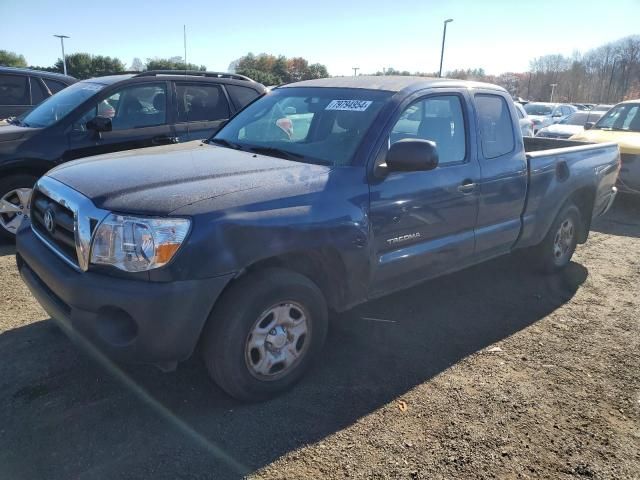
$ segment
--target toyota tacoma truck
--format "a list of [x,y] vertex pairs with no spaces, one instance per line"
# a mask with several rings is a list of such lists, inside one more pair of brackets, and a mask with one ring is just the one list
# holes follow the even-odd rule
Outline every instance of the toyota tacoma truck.
[[201,353],[213,380],[232,396],[244,400],[265,399],[293,385],[323,348],[328,314],[516,250],[524,249],[538,268],[549,273],[567,266],[577,245],[586,241],[593,217],[605,213],[615,197],[620,160],[617,145],[521,137],[517,113],[508,92],[498,86],[454,80],[401,77],[349,77],[305,81],[276,88],[241,111],[209,140],[116,153],[74,161],[51,170],[36,183],[30,202],[31,213],[17,232],[17,263],[23,279],[47,312],[72,336],[79,336],[113,359],[155,364],[168,371],[197,351]]

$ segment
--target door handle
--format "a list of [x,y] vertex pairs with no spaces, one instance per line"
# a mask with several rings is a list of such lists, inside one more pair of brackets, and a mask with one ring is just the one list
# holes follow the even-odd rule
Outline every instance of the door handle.
[[151,141],[153,145],[165,145],[169,144],[178,143],[178,141],[177,137],[173,137],[165,135],[159,135],[152,138]]
[[473,192],[474,191],[476,187],[476,183],[474,183],[470,180],[464,180],[462,184],[457,187],[458,191],[464,194],[468,194]]

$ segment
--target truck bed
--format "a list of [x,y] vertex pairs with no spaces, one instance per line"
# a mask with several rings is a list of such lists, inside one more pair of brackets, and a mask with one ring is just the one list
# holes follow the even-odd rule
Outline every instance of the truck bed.
[[567,192],[575,192],[573,202],[592,205],[592,217],[604,213],[610,204],[612,189],[616,182],[620,161],[618,145],[614,143],[594,143],[560,139],[523,137],[529,172],[529,184],[525,206],[522,216],[522,232],[517,247],[533,246],[541,241],[567,197]]

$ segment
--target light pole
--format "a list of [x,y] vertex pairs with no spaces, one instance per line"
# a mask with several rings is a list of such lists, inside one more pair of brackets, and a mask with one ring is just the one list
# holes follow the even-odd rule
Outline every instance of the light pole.
[[554,84],[550,84],[551,88],[552,86],[550,102],[553,102],[554,91],[556,86],[559,84],[555,83]]
[[444,52],[445,42],[446,36],[447,24],[453,21],[453,19],[448,19],[444,21],[443,35],[441,53],[440,66],[439,73],[438,77],[440,78],[442,75],[443,58]]
[[357,76],[357,71],[361,68],[357,67],[352,67],[352,68],[354,72],[354,76]]
[[63,35],[52,35],[55,37],[60,38],[62,51],[63,69],[65,75],[67,75],[66,59],[65,55],[64,46],[64,39],[66,38],[70,38],[69,36]]

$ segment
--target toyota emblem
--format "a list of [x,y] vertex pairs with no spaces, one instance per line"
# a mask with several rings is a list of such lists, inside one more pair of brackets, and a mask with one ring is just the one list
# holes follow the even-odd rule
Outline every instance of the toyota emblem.
[[48,232],[53,233],[53,232],[55,228],[54,218],[54,214],[52,210],[51,209],[47,209],[44,214],[44,225]]

